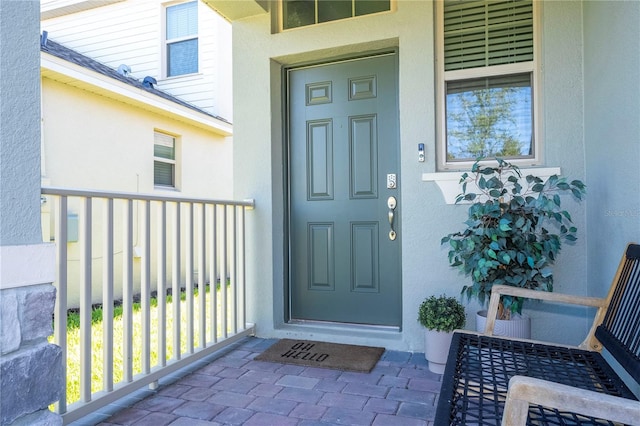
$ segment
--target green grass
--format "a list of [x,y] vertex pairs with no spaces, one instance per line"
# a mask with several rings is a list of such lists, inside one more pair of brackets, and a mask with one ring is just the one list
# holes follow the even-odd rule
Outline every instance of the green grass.
[[[67,318],[67,405],[80,400],[80,313],[69,311]],[[91,392],[93,393],[104,389],[103,370],[103,308],[92,308],[91,331]],[[113,381],[114,385],[123,380],[124,374],[124,338],[123,305],[114,306],[113,335]],[[132,367],[134,376],[142,371],[142,344],[143,340],[142,325],[142,307],[140,303],[133,303]],[[158,299],[152,298],[150,302],[150,367],[158,366],[158,338],[159,334],[158,313]],[[166,360],[174,359],[173,335],[175,328],[173,308],[173,298],[169,294],[166,298],[166,321],[164,327],[166,334]],[[186,294],[182,292],[180,298],[180,354],[187,353],[187,307]],[[194,337],[193,342],[194,348],[199,348],[200,342],[199,317],[200,319],[200,295],[196,290],[193,297]],[[212,315],[209,308],[211,293],[208,287],[205,293],[206,314],[206,339],[209,340]],[[221,289],[217,285],[217,336],[221,336],[221,324],[220,317],[221,303],[219,295]],[[232,292],[227,290],[227,314],[231,313]]]

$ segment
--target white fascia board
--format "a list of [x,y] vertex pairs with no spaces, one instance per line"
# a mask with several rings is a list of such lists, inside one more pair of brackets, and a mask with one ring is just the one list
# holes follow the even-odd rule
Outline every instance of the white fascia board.
[[153,111],[196,126],[223,136],[232,136],[232,124],[212,117],[130,85],[47,53],[41,51],[41,68],[44,77],[55,80],[117,100]]

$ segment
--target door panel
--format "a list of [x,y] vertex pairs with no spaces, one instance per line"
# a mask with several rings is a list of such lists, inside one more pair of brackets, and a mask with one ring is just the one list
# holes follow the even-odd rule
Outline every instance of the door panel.
[[[289,95],[289,125],[290,273],[291,319],[397,326],[401,324],[399,188],[387,188],[387,173],[399,174],[399,158],[396,55],[387,55],[288,71]],[[387,199],[390,195],[396,197],[398,206],[394,212],[394,227],[399,237],[391,241]]]
[[355,292],[379,292],[379,273],[378,256],[379,248],[378,237],[379,233],[378,228],[378,223],[372,222],[364,223],[352,223],[352,246],[351,260],[352,266],[352,290]]
[[351,162],[350,166],[351,198],[377,198],[377,187],[376,183],[377,175],[377,148],[376,119],[375,115],[360,117],[350,118],[349,127],[351,136],[350,140],[351,150],[350,154]]
[[320,120],[308,123],[307,150],[307,163],[308,173],[306,178],[308,182],[308,199],[311,200],[333,199],[333,161],[332,122],[329,120]]
[[333,258],[334,258],[333,237],[333,223],[322,224],[309,223],[309,235],[307,240],[309,244],[307,251],[309,255],[309,264],[311,269],[309,287],[310,290],[323,291],[335,289],[335,272]]

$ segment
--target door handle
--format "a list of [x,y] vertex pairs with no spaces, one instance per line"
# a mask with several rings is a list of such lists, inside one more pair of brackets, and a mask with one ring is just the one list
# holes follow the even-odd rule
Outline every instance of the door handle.
[[388,214],[388,218],[390,226],[389,237],[392,241],[396,239],[397,235],[394,229],[394,212],[397,205],[397,201],[395,197],[391,196],[390,196],[387,201],[387,205],[389,209]]

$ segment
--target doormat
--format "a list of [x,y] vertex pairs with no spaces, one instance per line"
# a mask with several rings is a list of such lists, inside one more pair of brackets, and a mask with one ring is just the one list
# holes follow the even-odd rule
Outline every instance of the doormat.
[[255,360],[324,368],[360,372],[370,372],[377,363],[385,349],[381,347],[376,347],[340,344],[303,340],[282,339],[254,358]]

